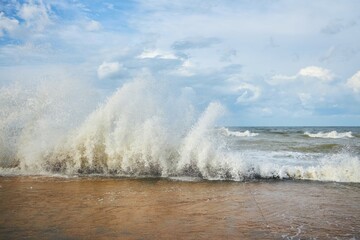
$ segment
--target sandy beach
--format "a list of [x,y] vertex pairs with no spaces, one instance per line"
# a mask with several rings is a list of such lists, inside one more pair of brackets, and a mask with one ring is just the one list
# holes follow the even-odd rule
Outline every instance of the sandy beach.
[[312,238],[325,239],[333,238],[350,239],[360,239],[360,184],[327,183],[303,181],[213,182],[209,181],[189,182],[160,179],[140,179],[82,178],[23,177],[0,177],[0,239],[180,239],[308,239]]

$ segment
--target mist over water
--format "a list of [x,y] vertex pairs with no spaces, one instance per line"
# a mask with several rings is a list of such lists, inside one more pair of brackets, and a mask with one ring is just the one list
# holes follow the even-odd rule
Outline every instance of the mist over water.
[[94,89],[66,82],[54,83],[41,83],[35,86],[28,87],[18,84],[2,87],[0,93],[0,171],[0,175],[38,175],[51,175],[58,174],[66,176],[87,175],[121,176],[142,177],[146,176],[220,180],[233,180],[238,181],[257,178],[285,178],[351,182],[360,182],[359,137],[359,128],[349,129],[261,128],[253,128],[247,129],[218,127],[218,121],[227,110],[220,102],[212,102],[204,109],[199,109],[192,99],[193,91],[187,88],[174,90],[158,81],[145,79],[136,79],[124,84],[104,101]]

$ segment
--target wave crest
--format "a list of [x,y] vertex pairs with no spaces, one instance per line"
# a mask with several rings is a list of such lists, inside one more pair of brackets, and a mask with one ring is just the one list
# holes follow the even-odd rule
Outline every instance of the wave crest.
[[305,132],[304,134],[309,137],[314,138],[331,138],[335,139],[340,138],[352,138],[353,136],[351,131],[347,132],[339,133],[336,131],[332,131],[328,132],[323,132],[313,133]]
[[248,130],[244,131],[245,132],[237,131],[231,131],[227,128],[223,128],[225,127],[221,128],[220,130],[225,136],[242,137],[254,137],[260,135],[257,133],[253,133]]

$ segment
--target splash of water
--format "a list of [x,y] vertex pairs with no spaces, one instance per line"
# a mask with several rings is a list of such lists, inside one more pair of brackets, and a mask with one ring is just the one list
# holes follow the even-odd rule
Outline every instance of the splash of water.
[[[63,100],[70,99],[68,95],[57,98],[40,90],[25,91],[17,86],[2,89],[3,93],[10,92],[3,95],[2,104],[10,109],[3,109],[1,124],[2,124],[1,167],[18,167],[24,172],[38,173],[49,172],[62,172],[67,174],[86,173],[116,174],[127,175],[153,175],[162,176],[175,175],[184,173],[194,175],[206,175],[208,166],[216,153],[212,140],[208,135],[208,130],[212,128],[217,118],[225,109],[218,103],[210,103],[206,110],[198,117],[194,107],[186,98],[186,94],[182,93],[175,95],[155,82],[146,80],[137,80],[126,84],[115,92],[105,103],[89,115],[80,126],[71,124],[75,112],[63,109],[68,103]],[[75,110],[82,107],[75,104],[70,110]]]
[[3,107],[0,113],[0,174],[60,174],[64,175],[95,174],[118,176],[140,176],[187,177],[217,180],[227,179],[234,180],[242,180],[250,178],[286,178],[354,182],[360,182],[360,158],[345,153],[341,154],[326,156],[314,164],[302,164],[298,162],[278,162],[261,153],[260,159],[227,148],[226,136],[256,136],[250,132],[235,132],[227,131],[225,136],[221,137],[215,129],[216,121],[226,111],[219,102],[211,102],[202,113],[197,112],[186,89],[177,92],[156,81],[138,79],[125,84],[92,112],[97,100],[90,104],[88,100],[96,97],[84,93],[83,88],[45,85],[30,89],[17,85],[0,88],[0,102]]

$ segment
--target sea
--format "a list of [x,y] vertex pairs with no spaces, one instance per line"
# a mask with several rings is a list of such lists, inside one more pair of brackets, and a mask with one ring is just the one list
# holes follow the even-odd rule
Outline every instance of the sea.
[[2,107],[0,113],[0,239],[6,239],[355,239],[360,239],[360,127],[303,127],[259,127],[221,126],[218,121],[228,110],[217,101],[198,107],[191,99],[192,92],[186,89],[173,93],[151,81],[136,80],[125,84],[109,96],[100,104],[91,105],[90,101],[68,91],[49,91],[50,87],[39,87],[30,90],[17,85],[1,88],[0,101]]
[[[103,143],[96,145],[97,139],[87,139],[83,142],[89,145],[80,146],[72,152],[56,153],[55,157],[51,154],[35,159],[34,165],[23,164],[19,158],[12,161],[3,160],[0,175],[31,175],[62,176],[66,177],[77,176],[135,177],[158,177],[188,181],[205,180],[223,180],[240,181],[268,179],[284,179],[359,183],[360,179],[360,127],[216,127],[211,129],[193,129],[179,141],[178,145],[173,146],[163,139],[159,140],[154,139],[150,136],[141,136],[128,146],[116,146],[113,151],[119,150],[111,155],[107,151],[107,144]],[[98,136],[100,141],[103,136]]]
[[246,128],[242,127],[229,127],[217,129],[225,136],[227,148],[246,161],[248,171],[245,177],[256,178],[298,179],[322,181],[353,182],[360,182],[359,170],[360,142],[360,127],[250,127]]

